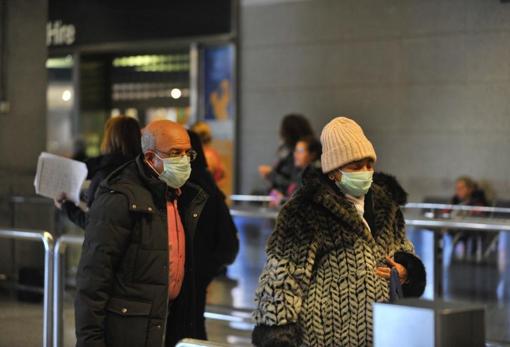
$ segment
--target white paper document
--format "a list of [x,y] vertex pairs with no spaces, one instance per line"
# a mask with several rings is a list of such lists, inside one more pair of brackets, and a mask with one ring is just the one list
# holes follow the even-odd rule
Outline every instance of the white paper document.
[[34,183],[36,193],[43,196],[54,199],[58,197],[61,193],[65,193],[68,199],[78,204],[81,186],[86,178],[88,170],[84,163],[63,157],[44,152],[39,155],[36,175]]

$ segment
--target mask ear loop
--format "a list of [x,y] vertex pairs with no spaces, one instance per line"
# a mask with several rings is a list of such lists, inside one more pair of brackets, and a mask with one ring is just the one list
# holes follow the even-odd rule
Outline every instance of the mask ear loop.
[[[145,159],[144,158],[145,163],[151,168],[158,177],[161,175],[153,166],[151,163],[150,163]],[[162,160],[155,152],[151,151],[149,152],[153,153],[157,158],[158,156],[158,159]]]

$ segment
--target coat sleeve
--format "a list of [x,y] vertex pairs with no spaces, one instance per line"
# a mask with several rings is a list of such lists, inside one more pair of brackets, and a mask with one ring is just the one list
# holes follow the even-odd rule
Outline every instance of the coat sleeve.
[[207,268],[206,270],[207,276],[211,279],[215,276],[226,266],[233,263],[237,255],[239,248],[239,242],[237,234],[237,230],[232,218],[229,209],[221,195],[217,195],[214,201],[212,201],[216,206],[216,225],[212,226],[215,232],[214,239],[214,248],[212,252],[211,259],[205,264]]
[[271,184],[271,188],[276,189],[285,194],[288,186],[292,183],[294,167],[294,161],[292,154],[280,160],[278,163],[268,175],[266,178]]
[[104,193],[98,197],[91,209],[85,235],[77,276],[77,289],[75,301],[75,311],[77,346],[84,347],[105,347],[105,308],[110,298],[115,274],[121,258],[127,247],[131,231],[131,219],[129,214],[127,198],[117,193]]
[[73,202],[69,201],[65,201],[62,205],[62,210],[64,213],[74,224],[82,229],[86,229],[87,219],[88,217],[86,212],[81,209],[80,207],[76,206]]
[[398,247],[393,256],[395,261],[405,267],[408,273],[408,281],[402,285],[404,297],[420,297],[424,292],[426,284],[426,270],[421,260],[416,256],[413,245],[408,239],[406,234],[404,217],[400,209],[398,209],[396,219],[395,229],[397,236]]
[[294,203],[290,201],[281,211],[274,230],[268,242],[266,251],[267,255],[267,261],[259,280],[259,284],[255,294],[256,310],[253,315],[257,325],[252,336],[253,343],[258,347],[271,346],[298,346],[300,339],[296,323],[302,307],[304,292],[309,285],[318,248],[318,242],[314,239],[312,230],[306,227],[306,220],[301,213],[301,209],[291,207]]

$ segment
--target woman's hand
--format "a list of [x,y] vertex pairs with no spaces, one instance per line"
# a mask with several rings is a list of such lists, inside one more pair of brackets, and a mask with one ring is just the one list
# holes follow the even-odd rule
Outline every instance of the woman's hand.
[[62,192],[55,200],[54,198],[54,203],[57,208],[60,209],[62,208],[62,204],[66,201],[68,200],[67,197],[66,193]]
[[272,170],[272,167],[268,165],[260,165],[258,169],[260,175],[264,178],[266,178]]
[[376,270],[376,274],[381,277],[386,279],[389,280],[391,276],[391,269],[394,268],[396,269],[399,275],[400,283],[403,284],[407,282],[408,277],[408,273],[405,267],[402,265],[396,262],[390,257],[386,257],[387,262],[390,267],[384,266],[386,267],[377,267]]
[[272,189],[269,195],[272,199],[269,204],[269,207],[275,208],[280,206],[284,196],[282,193],[275,189]]

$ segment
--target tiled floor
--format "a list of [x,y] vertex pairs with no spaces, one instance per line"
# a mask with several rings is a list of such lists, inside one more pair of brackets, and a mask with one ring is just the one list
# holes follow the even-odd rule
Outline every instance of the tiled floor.
[[[510,261],[510,235],[501,235],[498,245],[498,253],[493,254],[492,261],[485,265],[463,262],[450,262],[449,256],[445,257],[445,271],[444,276],[446,299],[474,302],[486,305],[486,334],[489,341],[510,341],[510,270],[507,266]],[[259,275],[265,260],[264,247],[272,227],[272,222],[246,219],[236,219],[241,243],[240,253],[235,263],[229,268],[228,275],[229,279],[218,279],[209,287],[208,303],[212,305],[232,306],[251,309],[254,305],[253,298]],[[17,302],[8,295],[0,295],[0,347],[40,346],[42,338],[42,306]],[[229,343],[234,346],[249,346],[251,330],[250,325],[208,319],[209,338],[214,341]],[[424,261],[432,280],[432,236],[431,232],[413,231],[410,235],[416,246],[417,251]],[[74,339],[72,297],[67,292],[64,318],[65,326],[64,336],[65,346],[74,346]],[[451,239],[445,238],[445,253],[451,252]],[[429,283],[425,296],[430,298],[432,291],[432,283]]]

